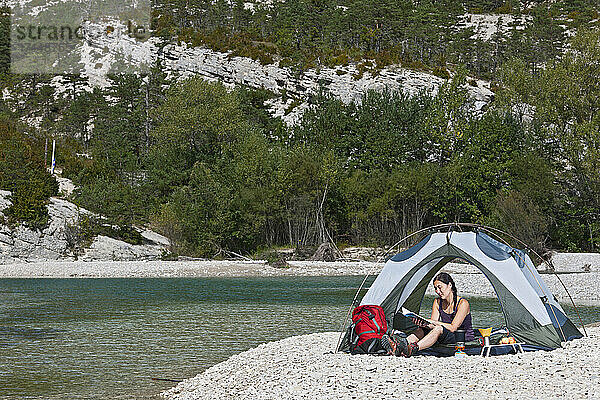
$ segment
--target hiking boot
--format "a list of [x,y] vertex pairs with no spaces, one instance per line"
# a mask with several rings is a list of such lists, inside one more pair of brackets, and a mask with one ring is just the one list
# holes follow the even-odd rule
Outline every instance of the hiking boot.
[[392,351],[392,348],[390,342],[390,338],[387,336],[389,335],[383,335],[380,340],[381,346],[385,349],[388,354]]
[[406,338],[400,338],[400,339],[397,344],[397,349],[396,347],[395,354],[396,356],[400,356],[406,354],[410,345],[407,340]]
[[387,354],[390,355],[395,354],[396,349],[397,345],[393,338],[387,335],[383,335],[381,339],[381,343],[382,347],[386,350]]
[[399,357],[401,355],[405,357],[409,357],[415,354],[419,350],[418,347],[417,343],[410,343],[405,339],[407,338],[402,338],[398,344],[395,354]]
[[416,343],[410,343],[408,346],[407,350],[402,354],[406,357],[409,357],[415,355],[419,350],[418,344]]

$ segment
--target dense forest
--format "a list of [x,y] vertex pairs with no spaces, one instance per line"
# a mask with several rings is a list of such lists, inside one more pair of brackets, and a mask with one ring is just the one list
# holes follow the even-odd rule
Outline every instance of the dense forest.
[[[128,74],[110,76],[110,87],[90,89],[85,79],[75,75],[60,76],[65,92],[56,98],[52,82],[57,76],[10,74],[2,57],[1,88],[18,96],[5,96],[0,103],[0,189],[11,190],[13,206],[4,212],[10,224],[22,222],[40,230],[47,221],[44,203],[57,192],[56,181],[45,171],[44,140],[53,137],[58,143],[57,165],[78,187],[71,201],[106,216],[112,224],[123,227],[146,224],[172,239],[174,254],[211,256],[224,249],[249,254],[276,246],[308,246],[331,240],[340,245],[386,245],[422,227],[442,222],[478,222],[505,229],[540,250],[597,251],[600,244],[600,39],[596,1],[557,1],[522,9],[508,1],[377,1],[363,0],[328,2],[305,0],[245,8],[242,2],[163,1],[156,5],[154,20],[155,34],[269,61],[277,59],[298,69],[376,59],[373,69],[393,63],[453,75],[437,93],[422,92],[412,97],[387,91],[365,93],[360,102],[346,104],[324,91],[307,99],[311,105],[298,124],[290,127],[268,113],[265,103],[274,93],[245,87],[230,89],[198,79],[168,80],[159,64],[144,76]],[[528,17],[531,23],[485,43],[471,38],[473,32],[450,29],[465,11],[507,12]],[[466,90],[468,75],[493,80],[497,97],[484,114],[476,116]],[[569,39],[564,31],[576,27],[578,33]]]

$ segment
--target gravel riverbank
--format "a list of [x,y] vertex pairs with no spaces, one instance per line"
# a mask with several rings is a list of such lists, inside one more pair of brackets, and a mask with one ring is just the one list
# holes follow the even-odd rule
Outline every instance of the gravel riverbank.
[[548,352],[535,352],[486,358],[471,356],[465,359],[425,357],[404,358],[400,357],[352,356],[342,353],[331,353],[338,339],[338,333],[322,333],[293,337],[265,344],[232,357],[183,382],[162,394],[168,400],[254,399],[383,399],[387,400],[423,398],[474,399],[600,399],[600,327],[587,328],[589,337],[565,343],[564,348]]
[[362,275],[379,272],[383,265],[367,262],[317,262],[299,261],[290,263],[290,267],[284,268],[276,268],[260,261],[202,261],[50,261],[27,263],[0,264],[0,278],[105,278],[114,277],[118,278],[131,277],[223,277],[246,276],[313,276]]

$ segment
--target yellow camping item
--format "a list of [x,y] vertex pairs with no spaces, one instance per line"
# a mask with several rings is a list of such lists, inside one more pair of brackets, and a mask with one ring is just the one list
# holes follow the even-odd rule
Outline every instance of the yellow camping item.
[[482,337],[489,337],[492,331],[492,327],[488,328],[478,328],[479,332],[480,332]]

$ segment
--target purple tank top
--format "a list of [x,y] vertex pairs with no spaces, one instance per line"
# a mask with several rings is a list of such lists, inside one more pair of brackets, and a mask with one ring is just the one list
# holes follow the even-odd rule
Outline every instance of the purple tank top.
[[[458,329],[465,331],[465,341],[469,341],[474,340],[474,332],[472,326],[472,317],[470,312],[468,313]],[[456,314],[456,309],[457,311],[458,305],[463,299],[462,297],[456,306],[454,311],[450,314],[443,311],[442,306],[442,300],[439,301],[439,310],[440,318],[441,322],[451,324]]]

